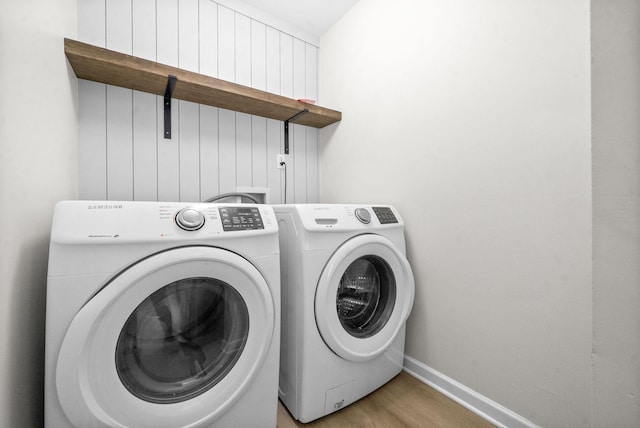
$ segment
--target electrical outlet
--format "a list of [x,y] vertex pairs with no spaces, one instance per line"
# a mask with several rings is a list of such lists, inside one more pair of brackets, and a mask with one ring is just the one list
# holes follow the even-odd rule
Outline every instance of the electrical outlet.
[[285,159],[285,155],[283,154],[278,154],[277,157],[277,168],[279,169],[283,169],[285,165],[284,165],[286,161]]

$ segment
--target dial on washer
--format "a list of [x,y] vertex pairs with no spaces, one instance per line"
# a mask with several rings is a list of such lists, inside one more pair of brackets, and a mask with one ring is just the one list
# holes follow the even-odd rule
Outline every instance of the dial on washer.
[[192,208],[182,208],[176,215],[175,220],[177,225],[181,228],[188,231],[194,231],[200,229],[204,225],[205,221],[205,217],[201,212],[196,209]]
[[371,215],[369,211],[367,209],[363,208],[357,208],[355,211],[355,215],[357,219],[361,222],[365,224],[369,224],[371,220]]

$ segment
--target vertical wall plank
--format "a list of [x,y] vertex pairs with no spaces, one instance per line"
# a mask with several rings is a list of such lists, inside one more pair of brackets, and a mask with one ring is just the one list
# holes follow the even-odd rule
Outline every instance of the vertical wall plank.
[[108,85],[107,90],[107,104],[106,110],[107,120],[107,199],[112,200],[133,200],[133,131],[132,90]]
[[204,201],[221,193],[219,186],[219,166],[218,143],[219,134],[218,131],[218,121],[219,109],[210,106],[200,105],[200,136],[201,146],[200,159],[201,191],[200,200]]
[[[157,97],[158,129],[157,133],[158,137],[157,143],[158,161],[158,200],[163,201],[178,201],[180,197],[179,142],[179,110],[180,104],[172,101],[172,139],[164,139],[164,109],[162,97]],[[157,62],[175,66],[179,66],[178,43],[178,0],[157,0],[156,6],[157,10]]]
[[[219,187],[220,193],[235,192],[237,187],[236,174],[236,113],[231,111],[219,109]],[[234,82],[235,78],[235,12],[225,7],[218,6],[218,75],[222,79]]]
[[219,109],[219,162],[218,166],[219,170],[219,190],[221,194],[224,193],[235,192],[237,187],[236,176],[236,153],[235,149],[236,131],[235,121],[236,117],[236,113],[225,109]]
[[153,61],[156,61],[156,0],[135,0],[132,4],[132,55]]
[[157,135],[158,130],[157,119],[157,97],[152,94],[134,91],[133,96],[133,200],[154,201],[158,199]]
[[267,181],[267,186],[269,189],[269,202],[275,204],[284,203],[284,192],[283,185],[286,170],[275,167],[271,167],[271,165],[276,165],[277,156],[285,153],[282,146],[283,138],[283,122],[271,119],[267,119],[267,123],[266,136],[268,172]]
[[120,0],[116,1],[106,1],[106,48],[129,54],[132,54],[132,7],[131,0]]
[[[266,91],[277,94],[281,94],[280,63],[280,32],[271,27],[267,27],[266,32],[266,52],[265,56],[266,66]],[[269,119],[267,121],[266,139],[267,149],[267,163],[272,162],[271,166],[276,163],[277,155],[284,153],[282,146],[282,136],[283,126],[282,122]],[[282,177],[284,176],[284,170],[276,168],[269,168],[268,169],[267,183],[269,189],[270,203],[283,203]]]
[[[78,84],[78,166],[79,198],[84,199],[92,199],[103,200],[107,198],[106,141],[106,85],[79,79]],[[105,0],[85,0],[78,3],[78,36],[79,40],[102,47],[106,47],[106,32],[105,23],[106,17]]]
[[280,73],[281,63],[280,59],[281,55],[281,41],[280,32],[271,27],[267,27],[266,30],[265,54],[266,68],[266,91],[277,94],[282,95],[281,86],[281,71]]
[[[218,109],[210,106],[200,105],[200,200],[206,200],[220,193],[218,173],[219,166],[218,155]],[[210,0],[200,0],[199,27],[200,59],[200,73],[216,77],[218,73],[218,5]]]
[[[293,63],[293,37],[286,34],[280,33],[280,94],[287,97],[293,98],[294,94]],[[291,125],[289,132],[290,142],[290,154],[287,158],[287,166],[284,173],[287,185],[285,198],[288,204],[295,202],[295,189],[296,183],[294,183],[295,157],[294,159],[295,149],[293,142],[295,125]]]
[[247,86],[251,86],[251,68],[252,64],[251,49],[251,24],[250,19],[246,16],[235,12],[235,45],[234,49],[235,61],[235,83]]
[[[318,157],[318,130],[314,128],[308,127],[305,128],[306,136],[306,161],[307,203],[317,203],[319,199]],[[306,62],[305,71],[306,75],[305,82],[305,98],[314,100],[318,100],[318,48],[310,44],[306,44]]]
[[293,37],[282,33],[280,35],[280,95],[292,98],[294,97],[293,76]]
[[[157,181],[158,177],[157,164],[157,101],[155,95],[141,92],[133,91],[133,199],[153,201],[158,199]],[[156,0],[135,0],[132,4],[132,18],[133,22],[132,29],[132,55],[142,58],[155,61],[156,57]]]
[[182,101],[180,101],[179,118],[180,122],[179,129],[179,140],[180,152],[179,156],[180,170],[180,201],[196,202],[200,200],[200,148],[199,133],[200,121],[199,114],[200,110],[198,104]]
[[252,148],[251,152],[252,158],[251,162],[252,166],[252,187],[268,187],[267,171],[269,167],[276,169],[276,159],[274,158],[270,165],[268,162],[267,155],[267,119],[262,117],[252,116],[251,121],[251,142]]
[[293,191],[294,199],[295,203],[307,203],[307,187],[306,164],[306,158],[307,154],[306,145],[306,129],[304,126],[294,125],[291,131],[292,142],[290,140],[290,150],[292,150],[293,156],[293,178],[295,185]]
[[156,20],[157,44],[157,61],[161,63],[173,66],[178,66],[178,5],[177,0],[156,0],[157,14]]
[[101,47],[106,47],[106,30],[105,26],[106,14],[105,8],[106,6],[106,0],[83,0],[78,2],[78,36],[79,40]]
[[306,70],[305,72],[306,64],[306,44],[302,41],[298,39],[293,39],[293,92],[292,97],[295,99],[305,98],[306,94]]
[[222,6],[218,6],[218,78],[225,80],[235,82],[235,15],[232,10]]
[[[293,148],[294,170],[294,183],[295,181],[294,199],[296,203],[307,203],[306,161],[306,136],[305,127],[298,125],[294,125],[292,131],[293,141],[290,143]],[[293,98],[298,99],[305,98],[306,78],[305,68],[306,64],[306,47],[304,42],[298,39],[293,39]]]
[[[107,198],[111,200],[133,200],[133,108],[132,102],[133,96],[133,90],[107,85],[107,101]],[[132,54],[132,11],[131,0],[123,0],[106,2],[106,48],[129,54]]]
[[[179,101],[179,160],[180,182],[180,201],[199,202],[200,194],[200,175],[199,106],[191,102]],[[199,72],[199,2],[192,0],[179,0],[178,23],[179,39],[179,67],[190,71]]]
[[199,52],[200,73],[210,76],[218,77],[218,5],[210,0],[199,0],[199,22],[198,26],[199,34],[199,43],[200,47]]
[[106,141],[106,85],[79,79],[78,84],[78,167],[79,199],[88,199],[105,200],[107,196]]
[[180,68],[195,72],[199,72],[199,3],[193,0],[179,0],[178,19],[178,29],[179,33],[178,40],[178,65]]
[[251,59],[250,65],[251,79],[251,87],[265,91],[267,90],[266,79],[267,79],[266,72],[267,61],[266,58],[266,26],[263,24],[255,21],[251,21],[251,26],[250,30],[251,34],[251,43],[250,47]]
[[311,99],[317,101],[318,97],[318,48],[309,44],[305,44],[305,98]]
[[306,158],[305,163],[307,192],[306,199],[306,203],[315,203],[319,202],[319,188],[318,165],[318,132],[316,128],[305,128],[306,138]]
[[[253,187],[268,187],[268,180],[267,178],[269,165],[267,158],[267,122],[265,118],[253,116],[251,122],[251,144],[252,148],[251,152],[252,158],[252,183]],[[250,48],[251,58],[251,87],[266,91],[266,25],[255,21],[251,21],[251,44]],[[270,167],[275,168],[275,159]]]
[[236,151],[236,187],[248,187],[252,186],[252,145],[251,116],[244,113],[236,113],[236,139],[235,143]]
[[[251,116],[243,113],[236,113],[236,186],[241,187],[250,187],[252,184],[252,163]],[[235,12],[235,82],[247,86],[251,86],[251,24],[248,17]]]

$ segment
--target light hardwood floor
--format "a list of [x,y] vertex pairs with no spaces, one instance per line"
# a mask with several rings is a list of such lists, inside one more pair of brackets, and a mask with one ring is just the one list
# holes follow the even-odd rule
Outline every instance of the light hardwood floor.
[[277,428],[365,428],[424,428],[428,427],[449,428],[486,428],[495,426],[406,373],[402,373],[381,388],[360,400],[339,411],[307,424],[303,424],[294,420],[283,405],[279,403]]

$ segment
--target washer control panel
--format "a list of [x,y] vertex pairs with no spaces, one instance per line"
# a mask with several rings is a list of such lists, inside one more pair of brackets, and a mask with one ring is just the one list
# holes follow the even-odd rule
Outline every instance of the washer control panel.
[[264,229],[263,221],[258,208],[253,206],[246,207],[229,207],[225,206],[219,208],[222,225],[224,231],[253,230],[260,229]]
[[136,243],[159,241],[174,241],[184,243],[265,235],[278,233],[277,219],[271,206],[259,204],[241,204],[231,203],[225,204],[136,201],[61,201],[56,206],[54,220],[55,226],[51,241],[59,243]]
[[181,228],[188,231],[194,231],[200,229],[205,223],[205,217],[203,213],[195,208],[188,207],[182,209],[176,214],[175,219],[177,225]]

